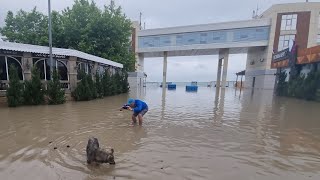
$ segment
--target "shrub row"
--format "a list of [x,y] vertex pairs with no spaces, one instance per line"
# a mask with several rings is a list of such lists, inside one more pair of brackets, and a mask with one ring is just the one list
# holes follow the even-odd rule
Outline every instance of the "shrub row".
[[10,66],[9,70],[10,76],[9,86],[7,90],[7,101],[9,107],[16,107],[22,105],[37,105],[45,103],[45,96],[48,100],[48,104],[63,104],[65,101],[65,93],[61,86],[59,79],[59,74],[55,69],[53,72],[53,80],[48,82],[47,91],[41,82],[40,73],[38,69],[35,66],[32,71],[31,79],[30,81],[26,81],[23,83],[19,81],[18,72],[15,66]]
[[114,74],[112,76],[106,71],[103,75],[99,75],[97,72],[95,76],[95,81],[93,81],[92,76],[89,74],[81,73],[81,78],[82,80],[78,83],[77,87],[73,93],[72,94],[76,101],[87,101],[92,100],[98,98],[102,98],[107,96],[118,95],[116,94],[126,93],[129,91],[128,76],[127,72],[125,71],[118,72],[120,71],[118,71]]
[[317,91],[320,87],[320,72],[312,71],[306,76],[303,74],[296,77],[292,77],[288,82],[285,81],[287,76],[285,72],[281,72],[279,75],[279,79],[278,84],[276,91],[277,95],[281,96],[285,96],[298,98],[308,100],[316,100],[317,98]]

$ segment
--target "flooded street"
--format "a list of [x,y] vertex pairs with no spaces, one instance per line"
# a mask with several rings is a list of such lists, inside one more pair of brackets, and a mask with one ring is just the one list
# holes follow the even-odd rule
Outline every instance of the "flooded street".
[[[85,179],[89,180],[108,179],[198,179],[249,180],[253,179],[266,180],[298,180],[305,179],[320,180],[320,104],[293,99],[273,97],[271,91],[256,91],[246,90],[241,92],[231,88],[216,93],[214,88],[199,87],[198,93],[186,93],[183,86],[174,91],[168,91],[163,94],[161,88],[155,87],[149,87],[143,91],[131,92],[131,97],[140,98],[148,103],[149,111],[145,117],[143,127],[130,127],[131,113],[126,111],[120,112],[119,108],[125,103],[129,95],[122,95],[89,102],[70,102],[63,105],[55,106],[21,107],[13,109],[0,107],[0,179],[44,179],[48,180],[65,179]],[[85,148],[87,141],[90,136],[98,137],[100,145],[113,147],[115,151],[116,165],[90,166],[86,164]]]

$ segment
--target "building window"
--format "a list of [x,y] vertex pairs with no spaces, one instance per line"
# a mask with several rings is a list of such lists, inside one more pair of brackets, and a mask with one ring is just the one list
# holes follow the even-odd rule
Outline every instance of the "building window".
[[295,35],[281,35],[279,38],[278,51],[279,51],[283,50],[287,48],[291,48],[293,44],[294,38],[295,40]]
[[317,43],[320,44],[320,34],[318,34],[317,37]]
[[289,15],[282,15],[281,26],[281,30],[296,30],[297,20],[297,14],[291,14]]

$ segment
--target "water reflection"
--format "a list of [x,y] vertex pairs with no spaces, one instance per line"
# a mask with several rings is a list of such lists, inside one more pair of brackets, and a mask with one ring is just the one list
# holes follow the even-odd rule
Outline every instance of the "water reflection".
[[[150,87],[146,89],[131,89],[130,94],[111,97],[89,102],[72,102],[59,106],[20,107],[16,109],[0,108],[1,125],[0,130],[0,176],[4,179],[114,179],[189,179],[310,179],[319,179],[320,165],[320,137],[319,104],[292,99],[274,97],[272,91],[250,90],[239,91],[232,88],[220,89],[199,87],[198,93],[186,93],[184,87],[177,87],[177,91],[167,91],[157,87]],[[85,156],[85,148],[87,140],[91,135],[97,137],[102,145],[113,147],[116,152],[116,166],[103,165],[99,166],[87,166]],[[138,98],[148,102],[150,112],[146,113],[144,126],[129,127],[131,114],[127,111],[119,111],[119,107],[126,101],[128,97]]]
[[161,113],[161,119],[164,119],[164,115],[166,104],[166,89],[164,88],[162,88],[162,98],[161,103],[162,101],[161,108],[162,106]]

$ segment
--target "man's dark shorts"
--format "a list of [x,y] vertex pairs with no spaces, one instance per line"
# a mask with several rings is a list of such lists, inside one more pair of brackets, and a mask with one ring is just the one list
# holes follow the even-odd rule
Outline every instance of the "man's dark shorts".
[[143,117],[148,111],[148,107],[144,109],[138,113],[133,113],[133,116],[137,117],[140,113]]

